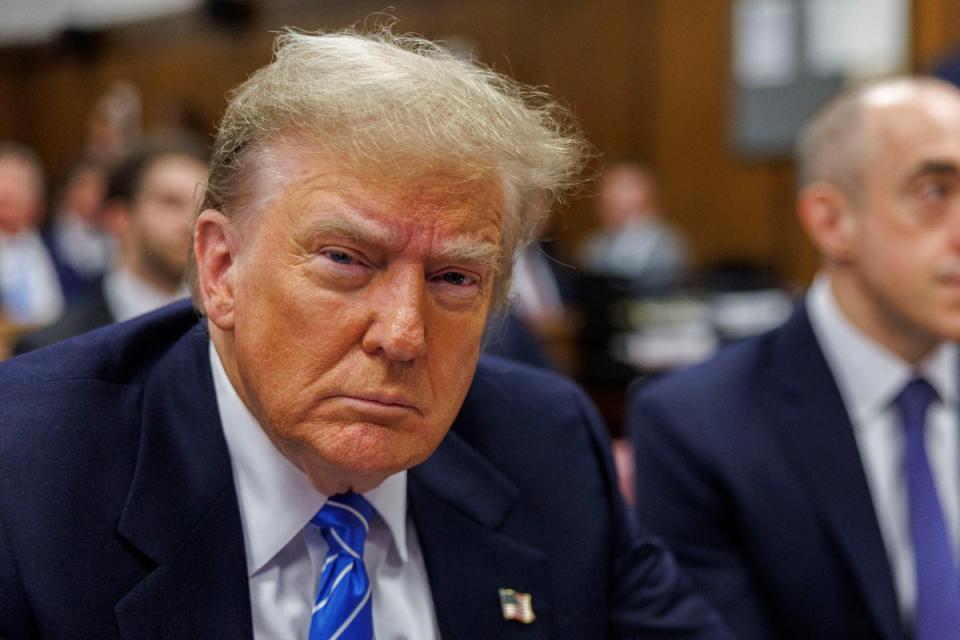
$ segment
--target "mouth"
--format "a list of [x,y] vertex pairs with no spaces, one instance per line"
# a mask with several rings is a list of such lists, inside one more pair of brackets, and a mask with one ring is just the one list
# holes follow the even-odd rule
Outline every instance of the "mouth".
[[400,395],[377,393],[353,393],[337,396],[340,400],[361,411],[394,414],[412,412],[421,414],[420,409],[410,400]]

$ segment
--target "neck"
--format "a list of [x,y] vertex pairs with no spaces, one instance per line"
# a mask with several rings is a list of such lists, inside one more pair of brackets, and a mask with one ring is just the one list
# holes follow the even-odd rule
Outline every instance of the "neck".
[[147,268],[142,262],[129,259],[121,259],[121,266],[157,290],[172,296],[179,290],[182,285],[182,281],[178,280],[175,282]]
[[912,326],[896,312],[884,307],[866,290],[862,280],[846,270],[836,269],[828,269],[833,297],[838,307],[848,321],[861,332],[875,342],[910,364],[916,364],[932,352],[943,341],[938,338],[919,330]]

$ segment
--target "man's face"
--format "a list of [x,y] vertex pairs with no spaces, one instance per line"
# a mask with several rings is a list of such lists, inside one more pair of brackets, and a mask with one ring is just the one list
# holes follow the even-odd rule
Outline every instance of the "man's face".
[[653,213],[656,207],[655,200],[655,190],[652,180],[639,168],[627,165],[612,167],[604,177],[598,210],[601,221],[608,229],[616,230],[621,228],[632,221],[644,219]]
[[142,271],[167,288],[174,289],[181,285],[186,267],[190,236],[190,223],[196,209],[197,199],[207,178],[207,170],[204,164],[188,156],[166,155],[153,160],[144,171],[130,210],[131,250]]
[[88,166],[77,169],[70,177],[66,187],[65,200],[66,209],[74,216],[90,225],[97,225],[106,188],[106,178],[103,171],[95,167]]
[[902,356],[912,360],[922,356],[943,339],[960,340],[960,97],[949,89],[927,90],[905,99],[879,94],[876,105],[868,102],[867,132],[875,137],[865,162],[863,198],[851,218],[855,234],[852,267],[862,303],[860,313],[868,331]]
[[453,423],[473,376],[500,257],[503,196],[495,181],[458,181],[439,173],[414,180],[378,180],[342,171],[333,162],[315,159],[293,161],[282,193],[246,223],[232,268],[233,312],[227,334],[233,352],[225,364],[239,393],[277,447],[310,476],[315,486],[325,493],[370,489],[391,474],[421,462],[432,453]]
[[34,225],[40,209],[40,186],[29,164],[13,156],[0,157],[0,232],[14,234]]

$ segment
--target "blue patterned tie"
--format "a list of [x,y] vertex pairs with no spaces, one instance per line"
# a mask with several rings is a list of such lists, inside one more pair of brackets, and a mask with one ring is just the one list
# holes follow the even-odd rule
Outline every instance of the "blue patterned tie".
[[320,579],[309,632],[309,640],[372,640],[373,635],[371,595],[370,583],[363,563],[363,549],[374,510],[367,500],[358,494],[350,492],[332,497],[310,522],[319,527],[328,545],[328,550]]
[[904,458],[908,489],[909,521],[916,563],[917,598],[915,640],[955,640],[960,637],[960,581],[945,521],[925,448],[924,435],[927,408],[937,395],[934,389],[923,379],[913,379],[896,399],[903,418],[905,434],[905,449]]

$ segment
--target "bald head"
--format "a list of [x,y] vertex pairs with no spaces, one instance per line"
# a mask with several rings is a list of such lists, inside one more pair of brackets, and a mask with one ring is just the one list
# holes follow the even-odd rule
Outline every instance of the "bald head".
[[902,77],[877,81],[861,85],[845,92],[831,100],[814,116],[801,133],[797,148],[797,165],[798,189],[802,189],[815,182],[821,181],[831,183],[855,201],[862,200],[866,162],[883,153],[891,135],[897,135],[898,113],[921,105],[925,109],[946,110],[960,110],[960,92],[952,85],[933,78],[919,77]]

